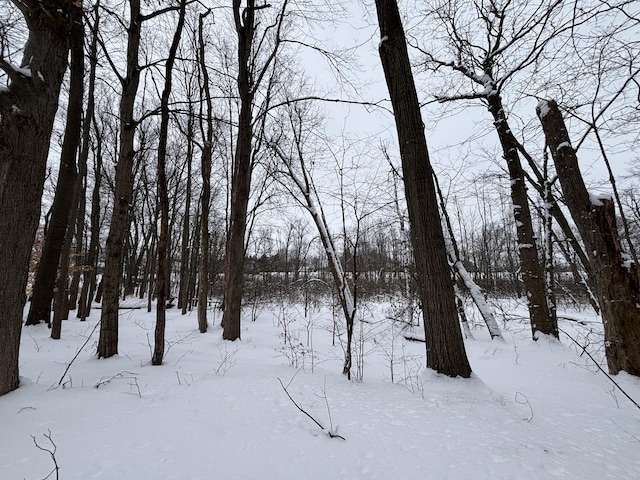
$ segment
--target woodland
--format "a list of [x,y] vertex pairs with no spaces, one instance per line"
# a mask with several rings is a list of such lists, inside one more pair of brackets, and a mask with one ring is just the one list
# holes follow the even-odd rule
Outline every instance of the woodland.
[[[225,373],[233,364],[231,350],[252,342],[245,337],[269,314],[282,342],[277,351],[294,368],[314,366],[310,314],[315,309],[330,317],[331,347],[339,346],[339,362],[332,363],[345,382],[363,383],[368,341],[362,333],[373,324],[391,338],[410,343],[425,378],[409,375],[413,386],[431,381],[478,382],[469,354],[475,335],[489,348],[501,349],[513,342],[514,324],[535,361],[535,345],[573,348],[619,395],[639,408],[634,397],[640,372],[640,160],[640,3],[630,0],[460,0],[337,2],[332,0],[234,1],[178,0],[7,0],[0,2],[0,296],[0,396],[23,389],[21,354],[33,334],[50,349],[89,324],[87,343],[73,346],[98,361],[97,370],[121,358],[131,310],[147,325],[148,366],[164,366],[175,341],[166,327],[180,321],[186,336],[214,334],[220,358],[217,373]],[[582,323],[568,311],[595,318],[588,336],[575,331]],[[303,414],[309,415],[281,379],[283,392]],[[313,420],[330,439],[345,440],[337,431]],[[97,387],[135,375],[126,372],[98,382]],[[77,354],[57,383],[64,389]],[[306,343],[293,333],[292,315],[306,336]],[[387,381],[396,384],[393,352]]]

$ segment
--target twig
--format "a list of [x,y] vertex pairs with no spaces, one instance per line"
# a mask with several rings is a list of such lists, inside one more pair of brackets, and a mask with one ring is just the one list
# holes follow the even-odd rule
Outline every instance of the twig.
[[605,371],[591,354],[581,344],[565,331],[561,328],[557,328],[564,334],[586,353],[589,358],[593,361],[596,366],[626,397],[640,410],[640,405]]
[[47,434],[43,434],[46,439],[50,442],[53,447],[53,449],[43,447],[40,445],[38,443],[35,436],[31,436],[35,445],[38,449],[43,451],[49,453],[54,464],[54,467],[50,473],[45,477],[41,480],[46,480],[52,476],[55,472],[55,479],[59,480],[59,472],[60,468],[57,462],[56,455],[57,447],[55,443],[52,439],[51,429],[49,429]]
[[132,378],[136,379],[137,378],[135,373],[127,371],[122,371],[124,372],[120,372],[105,380],[102,380],[106,377],[101,377],[100,381],[94,387],[99,388],[104,385],[107,384],[111,383],[113,380],[121,378]]
[[[514,401],[518,404],[523,405],[525,404],[529,406],[531,416],[528,418],[523,419],[530,423],[532,421],[534,414],[532,407],[526,396],[520,392],[515,392],[515,396]],[[523,400],[519,400],[519,396],[523,398]]]
[[89,341],[97,328],[100,325],[101,321],[98,321],[94,327],[84,343],[73,358],[69,363],[66,368],[58,383],[59,387],[62,383],[67,373],[72,365]]
[[339,438],[345,441],[345,438],[331,431],[326,429],[322,424],[306,411],[294,400],[290,394],[280,378],[278,376],[278,380],[281,386],[286,394],[290,400],[298,409],[301,412],[309,418],[324,432],[331,438]]

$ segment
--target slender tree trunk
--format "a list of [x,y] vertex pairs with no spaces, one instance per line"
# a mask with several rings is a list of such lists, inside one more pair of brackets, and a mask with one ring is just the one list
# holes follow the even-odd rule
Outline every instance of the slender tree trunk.
[[136,153],[134,143],[137,123],[134,117],[134,106],[140,78],[140,67],[138,62],[141,28],[143,19],[140,10],[140,0],[129,0],[130,16],[128,31],[126,78],[121,78],[122,94],[119,110],[119,132],[120,142],[114,189],[114,202],[109,231],[105,246],[105,265],[102,280],[103,291],[100,332],[97,352],[98,358],[108,358],[118,353],[118,319],[119,301],[124,255],[124,247],[130,224],[130,207],[132,199],[134,158]]
[[67,66],[70,22],[81,20],[81,6],[69,0],[50,1],[47,8],[38,2],[30,0],[16,3],[23,13],[29,31],[23,54],[21,69],[17,69],[0,56],[0,66],[9,76],[9,85],[0,91],[0,258],[4,259],[0,277],[0,378],[0,396],[15,389],[19,384],[18,355],[29,263],[40,214],[40,204],[43,190],[50,139],[58,104],[60,89]]
[[200,93],[201,106],[206,100],[206,134],[201,122],[202,133],[205,138],[201,161],[201,175],[203,184],[202,188],[200,225],[201,233],[201,252],[198,279],[197,312],[199,331],[204,334],[207,330],[207,311],[209,276],[210,239],[209,228],[210,196],[210,183],[212,160],[213,136],[212,105],[209,83],[209,76],[205,58],[205,47],[203,35],[203,22],[208,13],[199,15],[198,35],[199,45],[199,67],[204,80]]
[[518,240],[518,249],[524,286],[527,296],[527,300],[533,339],[538,331],[558,338],[557,318],[547,303],[544,269],[540,261],[528,200],[524,174],[519,155],[517,145],[514,141],[509,127],[500,96],[497,92],[486,95],[490,113],[494,119],[494,125],[502,147],[510,178],[510,190],[513,207],[513,211]]
[[100,192],[102,176],[102,139],[98,133],[97,146],[94,156],[95,161],[94,176],[94,185],[92,195],[90,225],[90,241],[83,273],[83,282],[78,311],[78,316],[82,322],[89,316],[96,286],[97,276],[97,272],[100,224]]
[[165,85],[161,97],[160,111],[161,115],[157,163],[158,167],[158,196],[160,215],[160,232],[158,244],[157,296],[154,352],[152,358],[152,365],[161,365],[164,356],[166,311],[170,277],[169,262],[169,203],[166,174],[166,166],[167,144],[169,117],[169,99],[172,87],[172,71],[184,24],[186,4],[186,0],[180,0],[178,23],[175,31],[165,67]]
[[178,298],[178,306],[181,310],[183,315],[186,314],[189,301],[188,296],[188,281],[190,273],[188,269],[189,263],[190,215],[192,180],[193,143],[194,125],[193,105],[190,101],[189,106],[190,111],[187,121],[187,150],[186,154],[187,168],[187,176],[185,198],[184,204],[185,208],[183,222],[181,245],[180,276],[180,282]]
[[601,309],[605,332],[605,350],[610,374],[617,374],[621,369],[632,375],[640,376],[640,294],[637,266],[632,262],[625,262],[616,223],[614,203],[611,198],[591,196],[587,190],[579,168],[576,154],[571,145],[567,129],[559,109],[555,101],[540,101],[536,109],[550,150],[568,207],[584,242],[587,251],[592,253],[590,260],[595,275],[594,279]]
[[379,52],[394,112],[403,169],[403,177],[410,224],[410,231],[417,273],[417,281],[423,309],[425,336],[427,352],[427,367],[445,375],[467,377],[471,376],[471,368],[467,358],[456,309],[453,283],[451,279],[431,168],[420,108],[406,45],[406,40],[396,0],[375,0],[381,37]]

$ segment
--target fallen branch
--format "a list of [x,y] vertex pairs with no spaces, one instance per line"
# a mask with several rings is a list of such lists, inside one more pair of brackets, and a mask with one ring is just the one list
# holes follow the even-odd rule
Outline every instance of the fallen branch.
[[594,363],[599,370],[620,390],[624,396],[628,398],[638,409],[640,409],[640,405],[611,377],[600,365],[592,355],[586,350],[586,345],[584,348],[581,344],[565,331],[559,327],[559,330],[564,334],[578,346],[582,349],[583,353],[585,353]]
[[98,321],[94,327],[84,343],[73,358],[68,364],[65,370],[58,383],[59,387],[62,383],[67,373],[72,365],[89,341],[97,328],[100,325],[101,321]]
[[[301,412],[309,418],[325,433],[331,438],[337,438],[345,440],[345,438],[331,430],[327,430],[318,420],[311,415],[298,404],[292,397],[285,386],[280,378],[278,376],[278,380],[281,386],[286,394],[290,400],[298,409]],[[326,402],[326,395],[325,400]]]

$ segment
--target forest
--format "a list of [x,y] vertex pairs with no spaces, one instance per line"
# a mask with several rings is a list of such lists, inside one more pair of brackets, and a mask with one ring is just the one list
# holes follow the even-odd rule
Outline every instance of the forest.
[[[384,383],[401,384],[424,398],[429,382],[477,382],[483,378],[483,352],[526,351],[539,370],[546,349],[573,353],[627,405],[636,423],[640,389],[640,280],[637,266],[640,247],[640,4],[632,0],[433,0],[425,1],[243,0],[7,0],[0,2],[0,259],[0,404],[34,383],[32,357],[44,345],[66,370],[45,375],[52,388],[71,388],[74,368],[99,377],[96,389],[126,379],[143,397],[137,373],[113,365],[127,357],[147,366],[165,366],[180,386],[194,382],[174,368],[184,343],[215,341],[216,376],[231,372],[241,352],[272,328],[277,356],[291,369],[315,372],[323,354],[345,384],[364,382],[366,366],[381,354]],[[310,418],[331,440],[345,438],[298,403],[290,381],[277,384],[289,406]],[[33,436],[36,449],[49,454],[55,466],[47,478],[59,478],[56,448],[49,429],[47,448]],[[144,326],[144,359],[131,353],[132,324]],[[321,395],[332,424],[326,385]],[[532,404],[519,390],[514,404]],[[351,478],[375,478],[361,471],[350,471]],[[252,353],[256,365],[273,355]],[[200,344],[197,358],[207,358],[207,349]],[[515,466],[499,478],[514,478]],[[619,478],[611,469],[599,474]]]
[[[3,6],[6,20],[2,33],[2,195],[3,258],[11,259],[2,281],[4,364],[11,365],[16,336],[26,297],[30,301],[25,325],[51,322],[53,338],[60,338],[61,319],[88,317],[94,300],[102,304],[98,357],[117,354],[117,314],[120,299],[135,296],[157,306],[157,325],[154,363],[162,363],[164,310],[170,304],[185,313],[196,308],[200,332],[207,331],[207,306],[223,308],[224,339],[240,339],[240,307],[279,295],[295,295],[313,278],[316,295],[335,295],[351,331],[357,296],[395,293],[422,307],[426,329],[433,312],[453,311],[447,322],[457,331],[457,312],[450,300],[469,291],[484,314],[486,295],[527,297],[532,331],[557,336],[556,302],[590,303],[607,326],[609,371],[638,374],[636,245],[638,241],[637,159],[630,160],[637,137],[637,13],[632,2],[542,2],[535,7],[511,2],[478,2],[464,9],[455,2],[434,2],[403,21],[393,5],[376,5],[380,32],[380,49],[390,100],[367,100],[354,45],[322,46],[322,28],[338,29],[348,7],[328,2],[284,2],[280,5],[234,2],[232,6],[190,2],[154,6],[134,1],[85,5],[60,2],[58,23],[50,21],[48,10],[24,2]],[[425,144],[406,151],[393,145],[388,126],[376,140],[351,127],[348,116],[336,138],[333,103],[358,109],[376,119],[394,113],[401,144],[423,138],[421,109],[431,108],[425,117],[446,116],[484,104],[491,118],[476,120],[475,132],[455,146],[440,147],[434,168]],[[605,173],[604,197],[587,190],[577,158],[581,151]],[[384,58],[388,27],[406,52]],[[2,381],[4,392],[16,387],[16,371]],[[447,334],[432,342],[457,343]],[[614,309],[621,295],[629,308]],[[374,22],[372,5],[365,22]]]

